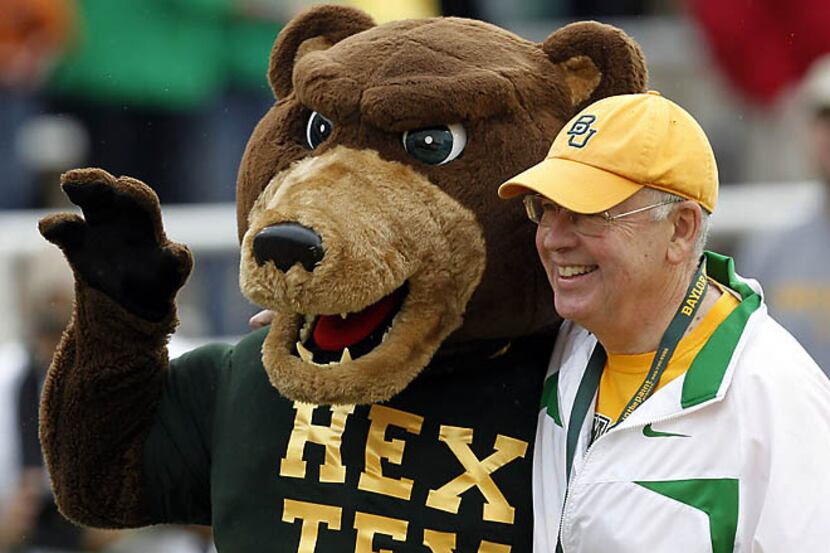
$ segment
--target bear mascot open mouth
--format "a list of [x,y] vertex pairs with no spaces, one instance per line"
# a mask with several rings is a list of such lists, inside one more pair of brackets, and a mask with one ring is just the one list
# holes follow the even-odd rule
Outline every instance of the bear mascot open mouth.
[[568,24],[537,45],[490,24],[458,18],[407,20],[377,26],[364,12],[340,6],[316,6],[293,19],[274,44],[268,77],[277,101],[254,129],[241,164],[237,185],[237,221],[241,246],[240,287],[249,300],[275,313],[271,326],[246,335],[236,344],[209,344],[169,361],[166,344],[177,323],[175,297],[191,271],[192,258],[186,247],[166,239],[157,195],[144,183],[97,169],[77,169],[62,176],[63,190],[84,214],[54,214],[41,221],[40,232],[64,251],[76,278],[75,309],[44,383],[40,435],[58,506],[66,516],[82,524],[112,528],[175,522],[211,525],[221,551],[375,551],[530,551],[532,538],[531,459],[543,385],[558,322],[546,277],[534,250],[534,229],[519,203],[502,203],[496,195],[499,184],[541,160],[564,122],[590,102],[609,95],[644,91],[647,73],[639,47],[619,29],[593,22]]

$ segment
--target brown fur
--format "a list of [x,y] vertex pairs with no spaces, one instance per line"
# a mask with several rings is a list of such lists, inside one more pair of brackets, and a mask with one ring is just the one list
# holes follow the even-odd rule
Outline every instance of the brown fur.
[[302,25],[289,25],[281,32],[274,45],[271,58],[271,64],[268,76],[276,97],[281,98],[288,95],[291,89],[292,72],[283,70],[294,66],[295,56],[306,52],[308,48],[302,45],[309,39],[314,39],[318,45],[322,44],[321,38],[329,44],[335,44],[344,38],[373,27],[375,22],[367,15],[359,10],[323,5],[308,11],[304,15]]
[[570,91],[571,105],[579,105],[590,97],[599,84],[602,76],[599,70],[590,58],[586,56],[575,56],[560,64]]
[[[461,324],[464,308],[480,279],[484,269],[484,242],[474,215],[410,167],[380,159],[373,151],[338,147],[321,156],[304,160],[276,177],[263,192],[251,211],[250,227],[243,240],[240,279],[242,290],[251,300],[280,313],[279,321],[274,322],[263,352],[263,360],[272,383],[288,398],[317,403],[368,403],[386,400],[404,388],[424,367],[445,338]],[[408,296],[386,341],[367,355],[351,362],[322,367],[302,361],[290,352],[300,334],[294,313],[329,314],[360,311],[405,284],[409,284]],[[253,236],[265,226],[293,220],[320,233],[326,251],[324,261],[310,273],[297,264],[284,273],[271,264],[258,266],[252,254]]]
[[[142,488],[143,443],[151,425],[165,375],[159,368],[167,365],[166,336],[174,330],[177,321],[174,314],[159,323],[151,323],[131,315],[104,295],[79,281],[76,290],[76,303],[79,307],[63,336],[44,387],[40,418],[50,423],[41,425],[40,438],[57,502],[64,516],[91,526],[110,528],[143,526],[151,522],[144,514]],[[89,399],[76,393],[77,389],[110,390],[108,394],[95,394],[95,411],[89,410]]]
[[[242,246],[241,287],[251,299],[278,312],[264,346],[263,361],[272,383],[288,397],[317,403],[372,402],[391,397],[402,389],[432,360],[437,369],[452,355],[487,356],[513,338],[552,329],[556,323],[549,288],[533,249],[533,229],[518,202],[502,204],[495,193],[500,183],[543,158],[559,127],[584,104],[606,95],[643,91],[647,77],[640,48],[619,30],[595,23],[572,24],[553,33],[543,44],[532,44],[490,24],[453,18],[403,21],[376,27],[366,14],[347,7],[321,6],[296,17],[281,33],[272,52],[269,79],[278,101],[253,132],[240,167],[237,200],[238,228]],[[77,276],[76,310],[49,371],[42,406],[42,440],[59,505],[68,517],[91,526],[134,526],[148,523],[142,495],[141,449],[153,419],[167,365],[165,341],[177,322],[174,310],[158,323],[145,321],[124,310]],[[292,353],[300,316],[358,311],[404,283],[409,282],[409,294],[384,343],[361,358],[325,368],[303,362]],[[271,263],[259,267],[250,254],[254,234],[264,226],[290,220],[315,229],[322,236],[325,258],[310,272],[297,265],[282,273]],[[463,155],[444,166],[425,165],[403,151],[403,131],[452,123],[462,123],[469,138]],[[65,178],[80,183],[101,179],[134,195],[154,216],[155,237],[173,250],[184,271],[190,268],[188,251],[167,242],[161,227],[157,199],[143,184],[94,169],[69,173]],[[313,110],[327,116],[336,126],[328,140],[312,151],[305,144],[305,126]],[[79,219],[71,214],[46,219],[40,229],[47,238],[55,225]]]
[[[292,75],[292,80],[271,83],[281,94],[279,103],[263,118],[251,138],[240,169],[237,198],[240,238],[250,271],[241,273],[242,288],[252,301],[280,312],[280,323],[274,326],[264,357],[273,383],[288,397],[317,402],[366,402],[390,398],[418,372],[409,365],[423,364],[445,344],[445,348],[472,340],[515,337],[533,333],[556,324],[549,289],[533,248],[533,227],[527,222],[520,203],[500,204],[495,192],[500,183],[543,158],[555,133],[581,104],[603,95],[644,90],[646,74],[640,49],[620,30],[596,23],[574,24],[555,32],[542,45],[528,42],[502,29],[478,21],[450,18],[399,21],[343,37],[342,30],[361,17],[344,7],[341,22],[327,22],[340,33],[330,48],[298,46],[315,40],[307,20],[320,24],[315,10],[294,20],[284,31],[293,40],[278,40],[272,56],[270,75]],[[291,165],[304,158],[326,158],[343,147],[338,155],[345,166],[361,167],[371,201],[394,202],[384,179],[370,173],[383,165],[363,165],[364,152],[374,152],[381,161],[411,168],[400,190],[425,179],[454,201],[457,207],[471,212],[484,244],[483,255],[459,245],[445,268],[480,255],[485,266],[482,276],[465,284],[474,293],[460,308],[448,308],[441,317],[464,318],[451,335],[441,332],[425,353],[402,353],[425,329],[394,333],[401,346],[386,345],[387,355],[377,351],[352,364],[348,377],[345,367],[312,370],[289,352],[296,338],[296,316],[360,310],[400,285],[411,274],[394,262],[402,250],[389,242],[369,240],[375,249],[365,248],[368,225],[352,227],[353,218],[321,217],[318,208],[298,209],[298,205],[331,205],[334,211],[340,208],[337,197],[327,194],[324,200],[302,204],[287,194],[278,197],[279,213],[254,226],[265,197],[275,194],[274,183],[295,182],[303,190],[350,188],[348,182],[303,173],[308,164]],[[296,266],[283,276],[276,268],[252,270],[249,227],[294,220],[319,231],[327,242],[326,227],[336,220],[339,236],[353,237],[347,249],[340,241],[311,275]],[[410,157],[400,144],[403,131],[450,123],[463,123],[469,138],[463,157],[441,166],[429,166]],[[305,124],[312,110],[323,114],[335,124],[332,136],[313,151],[304,146]],[[402,220],[398,228],[417,228],[420,204],[405,201],[393,214]],[[325,275],[334,274],[347,257],[349,271],[334,284]],[[445,236],[425,236],[438,249]],[[358,383],[373,378],[373,390]],[[382,227],[392,222],[381,218],[374,223]],[[392,352],[400,357],[390,366]]]
[[579,22],[567,26],[553,33],[543,42],[542,47],[551,60],[559,64],[580,56],[586,56],[592,60],[603,77],[588,98],[573,107],[576,112],[598,99],[613,95],[645,91],[648,79],[648,75],[644,62],[644,56],[639,45],[618,28],[595,22]]
[[[75,303],[72,318],[62,337],[45,382],[40,409],[40,439],[58,506],[67,518],[92,526],[107,528],[143,526],[151,522],[144,514],[142,488],[143,443],[153,420],[168,362],[166,344],[178,321],[174,310],[160,321],[150,322],[130,313],[102,293],[88,285],[80,274],[75,271]],[[116,178],[101,169],[78,169],[62,174],[61,182],[79,185],[105,182],[131,195],[151,216],[156,241],[176,251],[186,278],[192,266],[192,257],[186,248],[169,242],[163,230],[156,193],[139,181],[126,177]],[[64,221],[80,221],[80,217],[70,214],[55,214],[41,220],[38,230],[48,239],[53,240],[53,230]]]

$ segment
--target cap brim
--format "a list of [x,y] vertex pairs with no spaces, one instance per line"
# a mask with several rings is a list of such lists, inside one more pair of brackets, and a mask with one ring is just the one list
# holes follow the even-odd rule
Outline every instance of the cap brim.
[[579,162],[558,158],[549,158],[514,177],[499,187],[498,192],[500,197],[506,199],[522,194],[537,193],[548,198],[569,210],[579,213],[596,213],[607,210],[625,200],[644,187],[644,186],[619,175]]

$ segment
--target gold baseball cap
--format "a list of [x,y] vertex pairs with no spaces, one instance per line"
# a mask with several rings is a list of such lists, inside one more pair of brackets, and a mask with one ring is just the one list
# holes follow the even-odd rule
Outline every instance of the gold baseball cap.
[[705,133],[695,119],[681,107],[654,91],[639,94],[612,96],[593,103],[570,120],[557,135],[545,160],[514,177],[499,187],[498,194],[504,199],[535,192],[576,213],[595,213],[604,211],[625,200],[644,187],[654,188],[696,201],[710,213],[714,211],[718,193],[718,174],[713,152]]

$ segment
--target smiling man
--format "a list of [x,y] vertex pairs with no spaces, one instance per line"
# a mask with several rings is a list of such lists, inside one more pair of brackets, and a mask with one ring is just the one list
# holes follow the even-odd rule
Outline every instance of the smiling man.
[[830,383],[793,337],[768,315],[759,284],[735,274],[732,259],[703,251],[710,217],[717,203],[718,181],[715,158],[703,130],[685,110],[654,92],[606,98],[584,109],[561,130],[545,160],[500,186],[499,194],[506,198],[522,195],[529,218],[538,225],[535,244],[553,290],[556,310],[566,321],[559,334],[544,387],[534,458],[534,552],[669,551],[678,552],[827,551],[830,480],[825,468],[830,462]]

